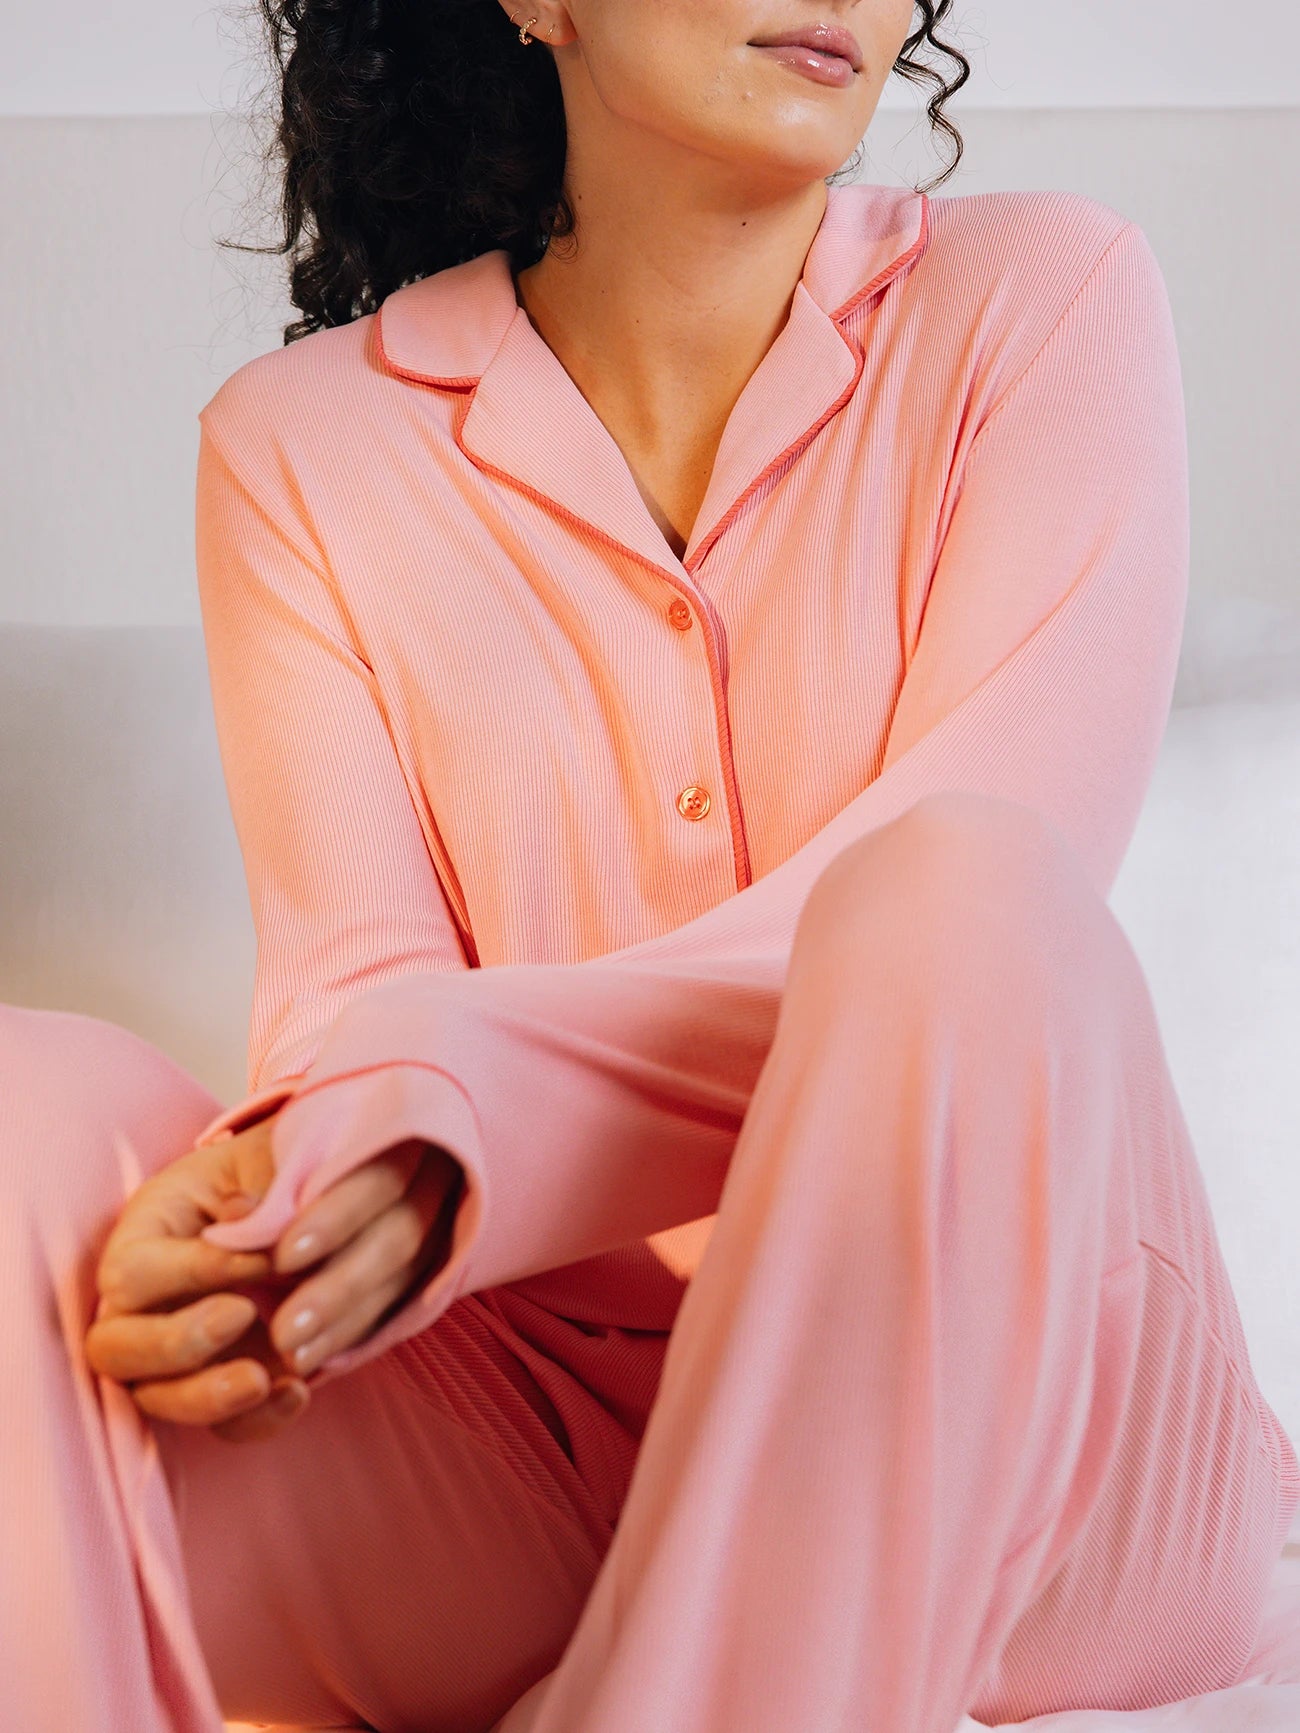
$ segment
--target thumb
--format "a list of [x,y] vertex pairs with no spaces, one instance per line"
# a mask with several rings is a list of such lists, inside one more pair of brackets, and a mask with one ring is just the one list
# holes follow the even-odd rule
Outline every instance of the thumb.
[[197,1237],[224,1249],[236,1251],[260,1250],[273,1246],[297,1212],[289,1184],[284,1175],[280,1175],[262,1199],[253,1199],[247,1208],[237,1206],[203,1227]]
[[[237,1183],[210,1211],[212,1219],[200,1229],[198,1237],[224,1250],[237,1252],[262,1250],[273,1246],[296,1211],[292,1196],[293,1185],[288,1175],[271,1164],[268,1187],[260,1195],[247,1190],[245,1185]],[[274,1119],[259,1122],[236,1135],[264,1138]],[[246,1172],[239,1179],[246,1180]]]
[[219,1200],[210,1212],[216,1221],[228,1221],[242,1218],[256,1208],[261,1199],[251,1194],[242,1191],[227,1196]]

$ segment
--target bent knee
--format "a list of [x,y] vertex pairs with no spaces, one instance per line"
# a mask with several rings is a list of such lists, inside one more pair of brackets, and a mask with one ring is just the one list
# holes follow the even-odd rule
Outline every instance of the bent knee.
[[0,1182],[10,1203],[24,1196],[36,1206],[73,1197],[128,1192],[149,1174],[184,1152],[220,1108],[214,1097],[157,1047],[116,1023],[75,1012],[0,1004]]
[[1004,957],[1010,949],[1031,954],[1095,944],[1102,929],[1118,930],[1114,917],[1064,832],[1041,811],[1002,797],[961,790],[941,790],[922,797],[899,816],[845,846],[815,880],[801,913],[802,941],[852,955],[861,946],[877,962],[893,948],[915,964],[927,949],[946,972],[963,959]]
[[974,884],[984,890],[993,882],[1018,887],[1019,881],[1040,876],[1045,865],[1055,877],[1083,875],[1083,864],[1059,825],[1039,810],[1007,798],[951,788],[929,793],[890,821],[856,839],[836,856],[822,877],[840,868],[867,878],[886,869],[886,862],[907,863],[907,882],[923,882],[931,886],[950,885],[955,889]]

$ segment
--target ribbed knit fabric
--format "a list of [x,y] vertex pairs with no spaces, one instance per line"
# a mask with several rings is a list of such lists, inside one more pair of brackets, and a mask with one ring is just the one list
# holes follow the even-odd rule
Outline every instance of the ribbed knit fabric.
[[[204,409],[198,516],[200,573],[219,729],[260,932],[247,1098],[206,1128],[213,1138],[278,1104],[275,1184],[248,1218],[204,1230],[216,1244],[267,1247],[312,1196],[392,1142],[416,1134],[452,1150],[469,1177],[449,1261],[384,1327],[322,1365],[323,1382],[413,1339],[463,1294],[502,1290],[563,1317],[628,1331],[668,1332],[699,1262],[774,1031],[798,919],[828,863],[930,794],[959,791],[1013,802],[1045,818],[1098,897],[1107,894],[1133,831],[1167,719],[1187,591],[1188,513],[1184,404],[1173,322],[1163,279],[1143,232],[1114,211],[1078,194],[1016,193],[946,199],[859,185],[832,190],[784,328],[736,403],[681,561],[666,546],[618,448],[516,301],[504,253],[491,253],[391,295],[377,315],[243,367]],[[1270,1471],[1265,1547],[1300,1494],[1295,1454],[1254,1381],[1203,1188],[1162,1061],[1111,1082],[1168,1159],[1135,1159],[1109,1204],[1101,1268],[1130,1269],[1138,1248],[1183,1283],[1230,1365]],[[579,1644],[540,1733],[597,1733],[592,1668],[616,1639],[609,1628]],[[687,1670],[644,1725],[685,1729],[683,1704],[704,1681]],[[879,1728],[939,1726],[903,1704]]]
[[[1133,831],[1167,720],[1187,592],[1187,458],[1179,361],[1164,280],[1140,229],[1090,198],[1037,192],[942,199],[858,185],[832,189],[784,327],[733,409],[684,558],[672,555],[617,446],[520,307],[501,251],[396,291],[378,312],[243,366],[202,411],[196,550],[218,732],[259,935],[246,1098],[225,1110],[149,1045],[93,1022],[0,1008],[5,1103],[0,1303],[30,1349],[6,1370],[5,1402],[32,1418],[0,1492],[0,1723],[59,1733],[101,1701],[105,1733],[215,1733],[218,1710],[500,1733],[932,1733],[1068,1707],[1139,1707],[1231,1685],[1248,1662],[1271,1567],[1300,1498],[1297,1456],[1258,1386],[1141,967],[1105,900]],[[280,1438],[238,1453],[198,1428],[146,1426],[126,1392],[80,1365],[97,1236],[149,1171],[277,1107],[274,1184],[248,1217],[202,1230],[215,1244],[269,1248],[300,1209],[345,1173],[410,1135],[450,1149],[467,1177],[448,1261],[378,1331],[323,1361],[306,1414]]]
[[[269,1245],[301,1205],[389,1139],[392,1092],[437,1090],[432,1140],[456,1146],[476,1111],[423,1001],[445,1003],[455,1027],[520,990],[548,993],[548,1018],[583,1017],[612,964],[652,968],[694,1055],[717,1068],[729,1130],[714,1139],[720,1166],[770,1029],[764,1022],[744,1073],[711,1031],[738,975],[779,993],[795,919],[814,877],[842,846],[937,788],[1007,795],[1055,819],[1105,891],[1129,843],[1167,719],[1185,608],[1189,535],[1184,411],[1175,335],[1163,277],[1140,228],[1081,194],[1003,193],[945,199],[871,185],[833,186],[784,327],[734,407],[683,561],[672,556],[617,446],[518,304],[504,252],[495,251],[395,292],[376,314],[255,359],[226,381],[203,411],[197,510],[198,570],[218,732],[259,935],[246,1097],[213,1122],[212,1137],[300,1094],[276,1125],[277,1180],[258,1210],[207,1235],[228,1246]],[[693,1268],[702,1233],[601,1254],[665,1226],[663,1199],[645,1222],[627,1191],[587,1245],[561,1176],[591,1197],[587,1157],[632,1136],[634,1105],[612,1071],[584,1144],[574,1112],[515,1111],[558,1073],[544,1052],[537,1084],[477,1037],[464,1041],[521,1145],[492,1147],[494,1210],[516,1258],[498,1268],[477,1173],[464,1198],[454,1259],[384,1330],[320,1368],[323,1378],[425,1327],[467,1282],[468,1222],[476,1219],[475,1282],[582,1261],[527,1291],[567,1315],[666,1330],[681,1294],[662,1262]],[[590,1017],[620,1063],[671,1037],[659,996],[634,1028]],[[517,1238],[539,1188],[558,1203]],[[683,816],[683,791],[708,792],[704,816]]]
[[[1084,662],[1134,706],[1121,739],[1098,741],[1088,784],[1055,777],[1050,794],[1104,873],[1117,865],[1155,752],[1177,656],[1187,561],[1184,432],[1173,330],[1160,274],[1141,230],[1087,197],[1042,192],[943,199],[860,185],[833,188],[785,326],[733,408],[683,561],[672,556],[617,446],[516,301],[504,253],[492,252],[394,293],[377,314],[256,358],[229,378],[203,410],[197,505],[198,571],[218,727],[258,925],[258,969],[249,1051],[250,1091],[306,1069],[334,1015],[362,989],[394,974],[487,964],[574,962],[672,932],[784,863],[878,776],[935,732],[962,733],[962,706],[1018,647],[1074,629],[1050,617],[1084,577],[1104,600],[1068,604],[1085,634],[1060,646],[1061,666]],[[1035,713],[1043,651],[1027,651],[1002,730]],[[708,794],[708,812],[684,816],[678,800],[692,786]],[[990,726],[984,758],[1005,755]],[[1128,666],[1106,666],[1116,641]]]

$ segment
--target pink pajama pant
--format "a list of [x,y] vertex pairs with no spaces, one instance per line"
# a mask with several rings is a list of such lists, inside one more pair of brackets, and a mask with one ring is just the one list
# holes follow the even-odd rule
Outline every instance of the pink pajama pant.
[[[3,1473],[0,1477],[0,1726],[24,1733],[219,1733],[222,1717],[320,1726],[367,1724],[391,1733],[679,1733],[951,1733],[964,1712],[991,1725],[1069,1707],[1137,1708],[1227,1686],[1241,1676],[1300,1487],[1295,1452],[1257,1386],[1143,973],[1124,934],[1057,827],[1011,801],[936,794],[840,851],[804,901],[767,1053],[728,1166],[711,1187],[717,1218],[668,1335],[567,1320],[503,1283],[458,1298],[431,1327],[315,1392],[306,1413],[274,1440],[234,1446],[201,1429],[144,1420],[123,1388],[89,1373],[83,1357],[98,1249],[135,1183],[184,1151],[221,1104],[157,1049],[115,1025],[75,1014],[0,1007]],[[680,1220],[700,1215],[696,1183]]]

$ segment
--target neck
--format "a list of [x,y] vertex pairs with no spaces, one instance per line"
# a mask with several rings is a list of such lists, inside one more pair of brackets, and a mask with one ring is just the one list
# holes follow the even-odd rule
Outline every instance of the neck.
[[648,450],[680,439],[684,412],[699,422],[722,420],[782,328],[827,201],[827,185],[819,180],[769,204],[705,209],[685,196],[634,180],[572,197],[578,231],[516,277],[517,296],[535,327],[589,399],[609,408]]

